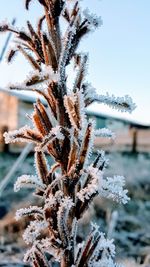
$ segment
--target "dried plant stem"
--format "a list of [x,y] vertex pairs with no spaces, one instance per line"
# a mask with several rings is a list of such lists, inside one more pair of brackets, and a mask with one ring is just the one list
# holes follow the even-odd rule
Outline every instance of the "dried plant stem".
[[[116,267],[114,262],[115,248],[111,240],[107,240],[96,225],[92,225],[91,233],[84,243],[77,243],[77,230],[78,222],[88,208],[94,197],[98,195],[118,201],[124,204],[128,201],[127,190],[124,190],[124,176],[104,177],[104,170],[107,164],[104,152],[100,151],[94,162],[90,163],[89,159],[93,149],[94,139],[97,134],[103,137],[113,138],[113,133],[107,128],[96,130],[94,121],[88,119],[86,115],[86,107],[95,101],[106,104],[123,111],[132,111],[135,107],[130,97],[117,98],[109,95],[97,95],[94,88],[86,81],[86,71],[88,58],[87,54],[78,52],[78,47],[83,37],[102,24],[101,19],[86,10],[82,11],[78,0],[70,0],[71,9],[67,0],[36,0],[44,10],[44,14],[38,21],[36,31],[28,20],[27,25],[28,32],[13,29],[7,24],[0,26],[0,32],[9,31],[14,33],[19,41],[16,48],[10,52],[8,57],[9,63],[18,50],[22,53],[32,66],[34,71],[29,75],[23,85],[10,86],[13,89],[35,91],[40,96],[34,105],[32,118],[33,128],[26,126],[18,130],[4,134],[6,143],[22,141],[33,143],[35,147],[35,161],[36,175],[24,175],[18,178],[15,184],[16,191],[25,186],[35,187],[35,194],[42,199],[41,207],[33,206],[17,211],[17,218],[28,216],[30,222],[23,236],[26,243],[31,245],[25,256],[24,260],[31,263],[35,267],[50,267],[55,262],[59,262],[59,267],[95,267],[99,266]],[[71,89],[68,84],[67,65],[73,60],[76,76]],[[67,26],[64,30],[60,31],[61,18],[65,18]],[[48,156],[53,157],[55,164],[50,167],[47,160]],[[32,0],[25,0],[27,10]],[[46,102],[45,106],[40,99],[41,95]],[[42,29],[43,22],[47,28]]]

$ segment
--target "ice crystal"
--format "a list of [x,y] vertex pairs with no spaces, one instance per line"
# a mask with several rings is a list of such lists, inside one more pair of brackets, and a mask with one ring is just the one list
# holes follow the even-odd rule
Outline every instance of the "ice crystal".
[[[34,86],[39,86],[39,84],[44,82],[44,81],[48,83],[52,82],[52,81],[56,82],[58,79],[58,74],[55,72],[53,70],[51,66],[45,66],[43,70],[42,71],[41,73],[39,70],[37,70],[31,71],[27,76],[25,81],[22,83],[22,87],[26,88],[26,85],[28,85],[30,86],[31,83],[31,87],[34,83]],[[43,87],[43,84],[42,85]]]
[[57,82],[55,81],[58,81],[58,74],[59,73],[55,72],[54,71],[50,65],[49,66],[45,66],[42,76],[44,73],[46,77],[48,74],[49,79],[48,80],[49,82],[53,81]]
[[61,126],[57,126],[53,128],[52,127],[51,134],[53,135],[57,138],[61,140],[64,140],[64,135],[63,135],[61,130]]
[[43,211],[41,207],[35,206],[31,206],[28,208],[22,208],[18,210],[17,210],[16,214],[16,218],[15,216],[16,220],[18,220],[20,219],[24,216],[30,216],[35,215],[33,216],[38,216],[42,217],[43,215]]
[[102,184],[99,192],[102,196],[115,200],[124,204],[126,204],[128,202],[129,198],[127,195],[128,190],[124,189],[123,188],[125,184],[125,178],[122,176],[115,176],[112,178],[113,177],[109,177],[107,178],[102,180]]
[[111,257],[107,258],[104,258],[98,261],[94,261],[90,263],[89,263],[88,267],[97,267],[101,266],[102,267],[107,267],[105,266],[110,267],[116,267],[116,265]]
[[79,101],[80,118],[80,124],[81,128],[84,128],[86,124],[86,119],[85,104],[84,95],[82,91],[78,91],[77,94]]
[[86,92],[85,98],[88,99],[93,100],[97,95],[96,90],[97,89],[93,87],[91,83],[86,82],[85,84],[84,84],[87,89]]
[[54,197],[51,193],[48,198],[46,200],[45,207],[44,205],[44,210],[46,210],[46,208],[50,208],[56,205],[57,204],[56,197]]
[[77,197],[83,202],[86,200],[90,199],[90,198],[92,195],[97,193],[98,191],[99,184],[102,177],[102,171],[101,173],[98,169],[91,166],[89,166],[87,171],[88,173],[89,174],[90,174],[92,178],[87,187],[86,187],[82,189],[77,193]]
[[43,190],[45,189],[45,185],[40,181],[42,180],[39,180],[39,178],[33,175],[23,175],[19,177],[18,178],[14,185],[14,190],[15,192],[19,191],[22,187],[32,187],[41,188]]
[[68,243],[67,249],[70,250],[71,248],[71,244],[69,240],[69,232],[68,223],[67,223],[69,218],[69,214],[71,210],[74,205],[73,201],[69,198],[71,197],[65,197],[62,202],[58,210],[57,215],[57,220],[58,230],[62,241],[64,246],[66,246]]
[[103,233],[99,232],[98,229],[97,225],[94,225],[95,229],[93,233],[93,235],[99,234],[99,240],[91,257],[89,263],[88,267],[99,266],[111,266],[115,267],[116,266],[113,260],[113,259],[115,256],[115,245],[113,244],[113,240],[106,239]]
[[57,126],[53,128],[52,129],[48,135],[44,135],[46,136],[44,137],[42,143],[38,146],[37,146],[36,150],[39,151],[44,150],[46,146],[47,148],[48,144],[52,143],[56,138],[60,140],[64,140],[64,135],[63,135],[61,126]]
[[95,27],[96,28],[102,26],[103,23],[101,17],[97,17],[95,14],[91,14],[88,8],[86,8],[83,12],[84,15],[86,19],[87,19],[91,26]]
[[18,130],[11,131],[7,132],[5,132],[3,136],[4,136],[5,140],[5,142],[6,144],[11,143],[17,142],[21,141],[24,142],[24,139],[22,137],[24,136],[22,136],[26,130],[30,130],[30,127],[26,125],[26,126],[23,127]]
[[109,165],[109,159],[106,157],[105,152],[106,151],[101,150],[99,152],[98,150],[98,155],[96,159],[96,166],[99,170],[101,167],[104,169]]
[[63,43],[63,48],[61,52],[60,58],[59,69],[59,78],[60,82],[64,82],[65,80],[65,69],[69,55],[69,52],[72,46],[72,41],[76,33],[76,29],[75,25],[71,25],[73,26],[68,27],[68,29],[64,38]]
[[44,221],[40,221],[36,220],[35,221],[31,221],[27,228],[26,229],[23,235],[23,238],[27,245],[28,244],[33,243],[37,238],[38,237],[40,236],[42,230],[44,230],[48,225],[48,223]]
[[99,95],[95,96],[95,100],[102,103],[107,105],[122,112],[127,112],[131,113],[136,107],[135,103],[133,103],[132,98],[130,96],[126,95],[123,97],[116,97],[113,95],[109,95],[108,93],[105,95]]
[[96,251],[100,251],[104,250],[102,251],[107,251],[107,252],[109,255],[110,256],[113,258],[115,255],[115,245],[113,243],[114,240],[110,240],[105,238],[103,233],[101,233],[101,237],[96,249],[98,250]]

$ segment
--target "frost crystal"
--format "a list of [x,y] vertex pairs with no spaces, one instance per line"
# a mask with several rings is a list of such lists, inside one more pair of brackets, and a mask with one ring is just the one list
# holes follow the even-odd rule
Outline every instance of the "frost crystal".
[[105,238],[103,233],[99,232],[98,231],[96,226],[95,232],[96,230],[95,234],[93,233],[94,236],[97,232],[98,233],[100,237],[97,245],[90,259],[89,264],[88,266],[91,267],[96,266],[94,267],[102,266],[106,267],[107,266],[111,267],[110,266],[114,267],[116,266],[113,260],[113,259],[115,255],[115,245],[113,244],[113,240],[110,240]]
[[95,168],[91,166],[89,166],[87,172],[87,173],[91,175],[92,178],[90,182],[87,186],[87,187],[84,188],[80,190],[77,194],[78,198],[83,202],[86,200],[90,199],[93,195],[98,193],[99,184],[102,182],[100,182],[102,178],[102,172],[97,169],[99,168]]
[[105,95],[99,95],[95,96],[95,100],[104,104],[106,104],[112,108],[116,109],[122,112],[127,112],[131,113],[136,107],[135,103],[133,103],[132,98],[127,95],[126,95],[123,97],[116,97],[113,95],[110,96],[108,93]]
[[45,66],[45,68],[42,75],[45,74],[46,77],[48,75],[49,78],[48,79],[49,82],[53,81],[57,82],[55,81],[58,81],[58,73],[54,72],[51,66],[49,65],[50,66]]
[[27,245],[28,244],[33,243],[41,233],[41,231],[45,229],[48,225],[48,223],[44,221],[40,221],[36,220],[35,221],[31,221],[27,228],[26,229],[23,235],[23,238]]
[[32,80],[36,78],[37,79],[37,83],[34,84],[35,87],[35,85],[39,86],[39,83],[44,81],[49,82],[55,81],[55,83],[58,79],[58,74],[54,72],[51,66],[44,66],[44,68],[41,73],[39,70],[30,71],[32,72],[28,73],[26,80],[23,82],[22,86],[24,86],[24,87],[31,82],[31,86],[32,84]]
[[16,220],[22,219],[21,218],[24,216],[33,216],[31,215],[37,216],[41,216],[39,217],[43,216],[43,212],[41,207],[35,206],[31,206],[28,208],[22,208],[18,210],[17,210],[16,214],[16,218],[15,216]]
[[107,167],[109,164],[109,160],[105,155],[105,151],[101,150],[99,151],[98,152],[98,159],[96,165],[96,166],[98,169],[101,168],[102,165],[103,169]]
[[108,198],[115,200],[124,204],[126,204],[128,202],[129,198],[127,195],[128,190],[124,189],[123,188],[125,184],[125,178],[122,176],[114,176],[113,178],[109,177],[105,179],[102,180],[102,184],[100,189],[99,190],[100,195],[101,195]]
[[84,128],[86,124],[86,119],[85,108],[84,95],[82,91],[78,91],[77,93],[79,101],[79,105],[80,115],[80,123],[81,127],[83,127]]
[[51,134],[52,135],[53,135],[57,138],[61,140],[64,140],[64,136],[61,131],[61,126],[57,126],[53,128],[52,127]]
[[77,196],[84,204],[84,201],[90,199],[91,196],[98,191],[97,183],[96,182],[98,181],[93,180],[95,181],[91,181],[93,182],[87,186],[89,187],[82,189],[79,193],[78,191]]
[[54,197],[51,193],[48,198],[46,200],[45,206],[44,207],[44,211],[46,208],[50,208],[56,205],[57,204],[56,197]]
[[94,26],[96,28],[102,26],[103,23],[101,17],[97,17],[95,14],[91,14],[88,8],[86,8],[83,12],[84,15],[86,19],[87,19],[91,26]]
[[57,126],[53,128],[52,129],[48,135],[44,135],[46,136],[44,137],[42,143],[35,149],[38,151],[44,150],[47,145],[53,142],[56,138],[60,140],[64,140],[64,135],[62,133],[62,128],[61,126]]
[[25,131],[30,130],[30,127],[26,125],[26,126],[23,127],[18,130],[11,131],[7,132],[5,132],[3,136],[4,136],[5,140],[6,145],[7,144],[21,141],[23,142],[26,141],[22,138]]
[[41,188],[42,190],[45,189],[45,185],[38,179],[38,177],[31,175],[23,175],[19,177],[18,178],[14,185],[14,190],[15,192],[19,191],[22,187],[32,187]]
[[116,265],[111,257],[110,258],[106,258],[102,259],[97,262],[97,261],[89,263],[89,267],[101,267],[99,266],[103,267],[107,267],[105,266],[110,267],[116,267]]
[[105,251],[109,251],[109,256],[111,256],[113,258],[115,255],[115,245],[113,244],[113,240],[110,240],[105,238],[103,233],[101,233],[101,237],[99,242],[98,245],[97,250],[102,251],[102,250]]

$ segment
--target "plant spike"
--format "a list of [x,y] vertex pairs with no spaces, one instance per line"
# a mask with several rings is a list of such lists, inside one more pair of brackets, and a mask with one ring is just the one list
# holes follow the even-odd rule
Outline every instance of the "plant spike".
[[[23,236],[26,243],[31,244],[31,248],[26,254],[24,259],[35,267],[52,267],[54,262],[58,262],[59,267],[95,267],[99,266],[116,267],[114,262],[115,250],[111,240],[107,240],[96,226],[92,226],[92,230],[84,245],[77,243],[77,226],[85,211],[95,196],[107,197],[122,203],[128,202],[127,192],[124,188],[124,176],[104,177],[104,171],[108,162],[103,151],[99,151],[98,155],[93,162],[89,164],[89,158],[92,151],[94,138],[98,134],[107,138],[113,138],[113,134],[110,130],[105,128],[96,131],[94,122],[86,118],[85,108],[95,101],[109,105],[123,111],[131,111],[136,107],[128,96],[120,98],[108,95],[98,95],[93,87],[85,80],[88,56],[77,50],[83,37],[102,24],[101,20],[94,15],[90,15],[88,9],[83,12],[77,0],[73,1],[72,9],[68,5],[68,0],[37,0],[44,12],[43,16],[39,18],[37,27],[35,30],[30,22],[27,22],[28,32],[17,30],[8,24],[0,25],[0,32],[12,31],[16,38],[16,48],[9,53],[8,62],[12,59],[16,52],[21,52],[29,62],[34,70],[27,78],[23,85],[12,85],[11,89],[34,91],[44,98],[46,106],[38,98],[34,106],[31,119],[33,127],[26,126],[16,131],[12,131],[4,134],[6,143],[17,142],[33,142],[35,149],[35,161],[36,175],[24,175],[18,178],[15,184],[15,192],[26,186],[35,187],[35,194],[42,199],[41,206],[32,206],[28,208],[19,210],[16,215],[18,219],[24,216],[29,216],[30,222]],[[72,88],[68,87],[67,66],[74,59],[76,75]],[[65,18],[67,29],[60,31],[61,17]],[[50,155],[56,162],[51,167],[46,159]],[[28,11],[31,0],[25,0],[25,6]],[[46,27],[43,32],[43,22]]]

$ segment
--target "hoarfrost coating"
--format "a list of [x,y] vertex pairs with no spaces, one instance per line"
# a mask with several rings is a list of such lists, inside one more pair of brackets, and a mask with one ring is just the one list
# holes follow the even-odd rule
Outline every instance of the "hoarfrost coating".
[[[13,32],[17,38],[16,47],[10,51],[8,58],[9,63],[17,51],[21,53],[30,63],[33,69],[22,84],[10,86],[13,89],[35,91],[39,97],[34,105],[31,119],[33,127],[26,126],[16,131],[3,134],[7,143],[22,142],[30,142],[34,144],[35,164],[35,175],[24,175],[18,178],[14,187],[15,191],[19,191],[23,187],[34,187],[35,195],[40,198],[40,206],[32,206],[17,211],[16,215],[17,219],[27,216],[30,222],[23,235],[24,241],[31,246],[25,256],[24,261],[31,263],[35,267],[40,266],[49,267],[55,262],[59,262],[59,266],[64,267],[95,267],[99,266],[117,267],[114,261],[115,253],[115,247],[112,240],[107,240],[97,225],[93,224],[90,232],[83,242],[77,242],[78,223],[93,200],[95,196],[106,197],[125,204],[129,200],[126,189],[124,189],[125,181],[123,176],[105,177],[105,169],[109,163],[104,151],[99,151],[93,162],[89,161],[94,145],[94,140],[97,135],[108,138],[114,138],[114,134],[107,128],[96,129],[95,121],[87,119],[86,109],[92,102],[97,101],[124,112],[133,112],[135,105],[129,96],[118,97],[108,94],[99,96],[96,91],[86,79],[88,59],[88,54],[79,51],[81,39],[102,24],[101,18],[89,13],[88,9],[82,11],[78,1],[50,0],[37,0],[44,12],[43,17],[38,19],[38,24],[35,29],[31,23],[27,22],[27,31],[17,29],[6,24],[0,27],[1,32],[8,31]],[[68,85],[67,66],[73,61],[75,72],[75,78],[71,88]],[[61,18],[65,19],[67,27],[61,32]],[[48,159],[49,155],[53,158],[54,164],[50,166]],[[25,5],[28,11],[31,0],[26,0]],[[44,104],[40,99],[41,95],[44,99]]]

